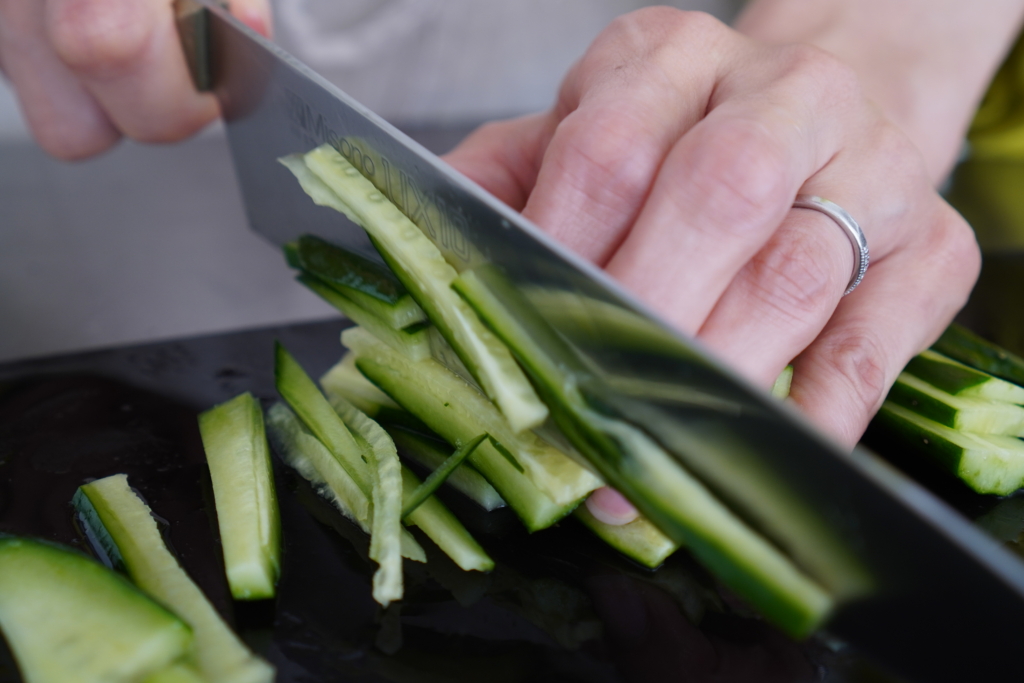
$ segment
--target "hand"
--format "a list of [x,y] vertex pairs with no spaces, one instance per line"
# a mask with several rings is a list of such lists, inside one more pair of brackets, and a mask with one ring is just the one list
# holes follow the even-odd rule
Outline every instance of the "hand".
[[[701,340],[714,353],[766,389],[790,360],[795,368],[791,398],[817,424],[846,447],[855,444],[908,358],[929,345],[963,305],[979,272],[979,252],[970,227],[936,194],[918,150],[864,95],[853,71],[828,53],[807,45],[770,46],[747,38],[705,15],[660,8],[637,11],[616,21],[597,40],[565,79],[556,106],[548,113],[482,127],[449,155],[448,161],[571,248],[602,267],[678,329]],[[871,265],[862,284],[845,298],[854,254],[846,236],[832,220],[819,212],[791,208],[797,193],[822,196],[843,206],[863,227],[871,252]],[[628,518],[612,495],[603,493],[590,509],[620,523]]]
[[[219,116],[215,97],[194,91],[176,31],[170,0],[0,0],[0,68],[12,83],[33,136],[53,156],[67,160],[80,159],[102,152],[125,136],[144,142],[170,142],[189,136]],[[266,34],[271,24],[267,0],[232,0],[232,12],[256,30]]]

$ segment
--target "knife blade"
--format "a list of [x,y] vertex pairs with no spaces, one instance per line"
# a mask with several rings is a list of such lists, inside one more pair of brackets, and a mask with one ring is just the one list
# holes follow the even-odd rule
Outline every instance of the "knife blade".
[[[219,101],[247,215],[253,229],[278,245],[309,233],[371,256],[376,255],[363,230],[335,212],[314,205],[276,159],[329,142],[428,234],[452,265],[460,271],[485,263],[495,263],[523,292],[539,292],[572,313],[550,319],[620,391],[615,408],[672,451],[687,453],[688,464],[729,504],[746,515],[796,558],[821,562],[824,573],[842,565],[856,572],[835,571],[842,601],[826,627],[829,633],[850,643],[902,675],[917,680],[995,679],[1017,673],[1016,648],[1024,639],[1024,565],[950,507],[872,454],[859,449],[849,454],[828,441],[794,411],[755,389],[708,355],[699,345],[670,329],[599,270],[565,250],[528,222],[290,55],[235,20],[224,8],[203,0],[178,2],[179,28],[198,84],[208,83]],[[607,341],[622,338],[622,321],[633,331],[620,344]]]

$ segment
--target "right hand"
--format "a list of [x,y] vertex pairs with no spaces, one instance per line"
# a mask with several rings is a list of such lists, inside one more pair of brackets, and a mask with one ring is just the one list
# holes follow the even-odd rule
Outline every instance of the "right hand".
[[[123,136],[143,142],[173,142],[192,135],[220,115],[214,95],[195,91],[177,35],[171,0],[0,0],[0,68],[13,85],[29,128],[41,147],[53,156],[66,160],[83,159],[108,149]],[[263,34],[269,34],[271,18],[268,0],[232,0],[231,8],[236,17]]]

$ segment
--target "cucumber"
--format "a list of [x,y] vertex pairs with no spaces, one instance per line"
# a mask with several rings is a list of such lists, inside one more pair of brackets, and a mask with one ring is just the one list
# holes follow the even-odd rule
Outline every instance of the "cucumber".
[[[356,354],[358,368],[380,387],[380,382],[366,369],[364,361],[372,360],[386,365],[406,378],[405,397],[395,396],[394,387],[381,387],[397,401],[449,442],[458,445],[486,432],[506,450],[515,467],[522,470],[533,484],[559,506],[574,506],[602,483],[599,478],[531,432],[516,433],[493,404],[459,377],[432,359],[414,361],[401,355],[360,328],[351,328],[343,332],[342,342]],[[475,453],[470,462],[478,462]],[[476,453],[487,452],[485,446]],[[415,391],[416,397],[408,396]]]
[[988,399],[953,396],[904,371],[900,374],[887,397],[888,401],[907,408],[922,416],[945,426],[962,431],[983,434],[1024,436],[1024,407]]
[[628,497],[663,533],[676,542],[685,543],[695,556],[732,590],[746,599],[759,611],[794,637],[804,637],[822,624],[833,608],[833,599],[821,586],[720,502],[705,487],[646,434],[618,418],[600,413],[590,405],[581,388],[583,384],[601,392],[600,382],[590,374],[575,352],[492,265],[464,272],[453,285],[518,358],[549,405],[556,423],[581,453],[587,457],[611,485]]
[[118,574],[75,551],[27,538],[0,536],[0,627],[26,683],[82,683],[139,682],[164,669],[185,655],[192,642],[192,630],[180,619],[148,597]]
[[976,369],[983,371],[1019,386],[1024,386],[1024,359],[980,337],[960,325],[952,323],[932,346],[933,350]]
[[[398,426],[383,424],[397,446],[400,455],[414,461],[429,470],[436,470],[447,460],[449,453],[447,443],[442,446],[439,442]],[[468,461],[454,470],[446,479],[447,483],[489,511],[506,506],[505,501],[494,488]]]
[[927,350],[910,360],[904,371],[927,382],[931,385],[954,396],[979,398],[1024,405],[1024,388],[968,366],[934,351]]
[[983,435],[961,432],[928,419],[892,401],[886,401],[875,418],[874,423],[885,430],[887,438],[926,455],[935,462],[955,475],[976,492],[986,494],[1007,495],[1024,486],[1024,442],[1014,437]]
[[420,420],[406,411],[365,377],[356,367],[354,354],[346,353],[339,362],[320,378],[320,382],[324,392],[329,400],[335,396],[341,396],[372,418],[383,424],[398,425],[420,432],[430,431]]
[[181,663],[176,663],[149,676],[145,679],[144,683],[207,683],[194,667]]
[[[547,415],[547,410],[507,350],[486,328],[467,305],[449,287],[457,274],[430,239],[338,152],[327,144],[305,154],[304,160],[308,169],[341,199],[337,201],[326,200],[326,204],[339,208],[367,231],[384,259],[462,360],[481,386],[498,406],[517,433],[542,424]],[[315,202],[321,203],[321,190],[310,193]]]
[[268,683],[274,679],[274,668],[250,652],[232,631],[167,549],[150,509],[129,486],[126,475],[121,474],[94,481],[79,488],[73,501],[83,523],[99,541],[99,551],[105,553],[113,566],[123,566],[133,582],[149,595],[175,612],[192,628],[195,637],[189,659],[206,680],[222,683]]
[[631,522],[624,525],[611,525],[596,519],[586,505],[580,505],[572,514],[597,536],[609,545],[633,560],[651,569],[657,568],[673,553],[679,548],[680,544],[669,538],[647,519],[641,515]]
[[[464,571],[492,571],[495,563],[453,514],[434,496],[430,495],[413,509],[405,518],[406,523],[418,527]],[[420,483],[419,479],[407,468],[403,467],[402,472],[404,498],[407,506],[411,504],[411,498],[415,496]]]
[[770,392],[773,397],[780,399],[787,399],[790,393],[794,370],[794,368],[791,364],[786,366],[778,376],[774,382]]
[[211,477],[227,578],[233,598],[244,600],[272,598],[275,594],[275,587],[280,571],[281,529],[273,475],[261,407],[251,393],[244,393],[199,415],[199,425]]
[[429,357],[432,351],[431,339],[428,334],[430,326],[418,325],[404,329],[394,329],[374,313],[313,277],[302,275],[296,279],[338,310],[355,323],[368,329],[378,338],[411,357],[419,359]]
[[278,392],[295,413],[337,460],[365,495],[370,497],[373,485],[372,473],[367,469],[368,455],[362,452],[348,428],[315,384],[302,368],[280,343],[275,343],[275,381]]
[[[369,497],[360,489],[337,460],[286,405],[277,402],[267,413],[267,427],[275,449],[284,462],[293,468],[315,488],[319,494],[334,504],[341,514],[355,523],[366,533],[370,533],[371,510]],[[403,529],[401,535],[401,547],[403,557],[419,562],[426,562],[425,552],[413,536]]]
[[396,276],[385,266],[311,235],[305,235],[284,246],[286,258],[292,267],[298,269],[331,287],[397,331],[426,320],[426,315],[408,293]]
[[441,463],[415,491],[403,497],[402,519],[405,519],[440,487],[478,446],[483,441],[489,437],[485,433],[463,444],[450,456]]

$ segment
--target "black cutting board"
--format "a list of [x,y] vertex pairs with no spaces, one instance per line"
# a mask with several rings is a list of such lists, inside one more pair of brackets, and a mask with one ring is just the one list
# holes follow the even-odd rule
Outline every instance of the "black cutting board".
[[[340,320],[170,341],[0,365],[0,532],[38,536],[91,552],[75,523],[70,501],[75,489],[87,480],[123,471],[165,523],[165,536],[184,567],[246,641],[278,668],[278,681],[488,681],[721,681],[754,682],[883,680],[850,651],[816,641],[796,645],[746,612],[733,598],[719,594],[713,581],[681,551],[655,573],[642,569],[609,550],[571,519],[531,537],[506,509],[487,513],[455,493],[443,497],[498,562],[491,575],[462,572],[421,535],[430,559],[426,565],[406,561],[406,598],[384,611],[369,597],[373,564],[367,558],[367,538],[277,460],[275,464],[284,535],[283,569],[277,600],[246,604],[231,601],[224,579],[210,485],[196,422],[197,413],[247,390],[268,404],[276,399],[272,368],[274,339],[281,341],[316,378],[340,358]],[[10,653],[0,640],[0,683],[20,680]]]

